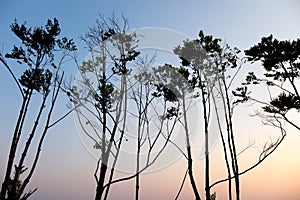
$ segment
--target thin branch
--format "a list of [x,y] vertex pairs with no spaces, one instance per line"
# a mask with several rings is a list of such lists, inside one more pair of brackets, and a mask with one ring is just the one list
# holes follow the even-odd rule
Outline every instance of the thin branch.
[[34,172],[38,162],[41,151],[42,146],[46,135],[49,128],[50,121],[55,104],[59,91],[59,89],[61,86],[64,75],[64,72],[63,72],[57,87],[56,93],[54,94],[55,96],[53,99],[52,103],[51,101],[51,106],[49,111],[47,117],[46,123],[41,137],[39,141],[34,160],[30,171],[28,175],[25,179],[19,191],[19,199],[20,197],[20,196],[24,191],[25,188],[29,182]]
[[[250,171],[256,167],[260,164],[270,155],[275,151],[282,142],[284,139],[286,135],[285,133],[284,133],[281,138],[279,138],[275,145],[274,144],[273,149],[266,153],[265,156],[258,160],[257,163],[254,164],[250,167],[243,171],[238,174],[238,176],[240,176]],[[229,180],[235,178],[235,176],[231,176],[233,177],[223,179],[215,182],[216,183],[211,184],[210,187],[211,188],[218,184]],[[264,152],[260,153],[263,154],[264,154]],[[283,128],[282,131],[284,131]]]
[[19,82],[15,75],[12,71],[8,64],[7,63],[4,59],[1,53],[0,56],[0,60],[5,66],[13,78],[18,87],[19,90],[23,98],[25,98],[25,95]]
[[177,194],[175,198],[175,200],[177,200],[178,199],[180,194],[182,190],[187,176],[188,172],[188,168],[187,168],[183,179],[181,185]]
[[49,129],[50,128],[55,125],[61,121],[65,118],[75,110],[76,110],[78,106],[76,106],[70,110],[64,115],[51,124],[49,125]]

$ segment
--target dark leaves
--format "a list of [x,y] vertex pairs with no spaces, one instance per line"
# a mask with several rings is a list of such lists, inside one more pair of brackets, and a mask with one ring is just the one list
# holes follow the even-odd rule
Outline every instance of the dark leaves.
[[27,57],[26,53],[22,47],[17,47],[15,45],[13,49],[11,54],[8,53],[4,56],[7,58],[16,59],[19,64],[25,63],[29,65],[30,66],[32,66],[32,61],[31,59]]
[[273,39],[273,35],[269,35],[271,36],[261,38],[261,42],[260,42],[252,47],[248,50],[244,50],[247,57],[248,61],[253,62],[257,61],[261,61],[265,69],[268,73],[267,74],[268,77],[274,77],[275,80],[285,81],[288,76],[298,77],[300,76],[299,72],[299,68],[300,48],[300,39],[293,41],[280,41],[274,38]]
[[219,43],[221,40],[222,39],[215,38],[214,39],[212,35],[207,35],[205,36],[203,31],[201,30],[199,33],[199,39],[197,40],[196,41],[200,43],[203,48],[208,52],[210,53],[215,52],[220,53],[222,52],[222,48]]
[[[283,89],[282,82],[289,81],[293,88],[292,92],[287,94],[283,92],[269,102],[270,106],[263,107],[264,111],[271,113],[285,114],[285,113],[294,108],[298,110],[300,109],[298,90],[295,79],[300,77],[299,61],[300,57],[300,39],[292,41],[288,40],[280,41],[274,38],[272,34],[270,36],[262,38],[260,42],[249,49],[245,51],[248,61],[253,62],[257,61],[261,61],[264,68],[267,72],[264,74],[266,83],[269,86],[277,86],[281,89]],[[259,79],[253,74],[249,74],[246,78],[247,83],[257,84]],[[275,81],[280,82],[279,84],[275,84]]]
[[94,97],[96,102],[95,104],[96,108],[98,108],[104,113],[108,111],[112,106],[113,96],[114,88],[113,84],[106,82],[106,80],[101,79],[100,82],[101,84],[99,85]]
[[176,117],[178,117],[179,113],[179,108],[177,107],[171,106],[173,107],[169,107],[167,110],[165,118],[166,117],[167,119],[171,119],[175,116]]
[[263,107],[264,111],[271,113],[277,113],[284,114],[288,112],[289,110],[294,108],[298,110],[300,110],[300,98],[292,94],[280,93],[277,98],[272,99],[270,103],[272,105]]
[[243,87],[239,87],[235,89],[237,90],[233,91],[232,90],[232,94],[236,97],[237,97],[237,100],[234,101],[233,104],[243,103],[249,100],[250,98],[250,92],[248,92],[248,88],[245,86]]
[[174,88],[175,89],[174,87],[172,91],[168,86],[169,85],[159,84],[155,84],[156,88],[156,90],[157,91],[153,92],[153,96],[155,97],[159,97],[163,96],[166,101],[172,102],[176,102],[178,100],[177,96],[174,92]]
[[247,76],[246,77],[246,82],[241,84],[246,85],[254,84],[255,85],[260,83],[261,79],[257,78],[257,76],[253,73],[255,72],[249,72]]
[[61,49],[65,49],[70,51],[74,51],[77,50],[77,49],[74,43],[73,39],[68,40],[66,37],[64,37],[61,39],[56,40],[56,42],[59,48]]
[[48,92],[51,84],[52,73],[47,69],[46,70],[38,68],[34,68],[36,69],[30,69],[26,70],[20,78],[19,80],[21,85],[25,87],[27,89],[34,90],[38,92],[44,91],[42,92]]
[[55,47],[59,47],[58,51],[63,49],[67,50],[72,51],[76,50],[76,46],[74,44],[73,40],[69,40],[66,38],[56,39],[59,34],[60,34],[61,30],[58,21],[55,17],[53,21],[49,20],[46,22],[45,28],[41,27],[27,28],[25,23],[19,25],[15,19],[14,23],[10,26],[12,31],[21,41],[24,47],[18,47],[14,46],[12,53],[6,55],[7,59],[8,58],[14,59],[20,63],[24,63],[31,67],[31,66],[40,67],[41,63],[47,59],[50,63],[50,66],[53,61],[54,56],[53,51],[58,49],[55,49]]
[[[7,59],[8,58],[16,60],[20,64],[26,64],[29,68],[25,70],[19,79],[20,85],[24,86],[24,91],[31,90],[35,90],[33,91],[48,93],[51,84],[52,76],[52,72],[47,68],[51,68],[58,69],[54,61],[54,50],[65,50],[72,51],[76,50],[73,40],[68,40],[67,38],[57,39],[57,37],[61,31],[58,21],[55,17],[53,21],[48,20],[44,28],[42,27],[28,28],[25,23],[19,25],[16,20],[14,22],[11,27],[12,32],[21,40],[22,44],[20,47],[14,46],[12,52],[5,55]],[[55,49],[57,47],[60,49]]]
[[125,54],[121,55],[121,58],[116,60],[114,64],[115,64],[113,68],[112,69],[113,73],[121,75],[124,75],[129,72],[129,69],[127,69],[127,63],[136,59],[136,57],[141,53],[139,52],[134,50],[130,50]]

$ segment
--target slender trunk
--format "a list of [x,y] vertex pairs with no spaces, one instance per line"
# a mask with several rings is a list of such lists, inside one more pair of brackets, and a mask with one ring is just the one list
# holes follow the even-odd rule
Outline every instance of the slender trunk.
[[25,147],[22,153],[20,161],[18,165],[18,169],[21,169],[23,166],[27,153],[29,149],[30,145],[35,133],[38,126],[38,124],[40,120],[40,118],[45,107],[46,99],[47,101],[48,94],[45,94],[47,95],[43,97],[43,100],[39,110],[39,112],[36,118],[36,120],[34,124],[33,128],[26,143]]
[[[100,170],[99,179],[97,183],[97,186],[95,200],[101,200],[104,190],[104,183],[107,170],[107,165],[109,157],[110,150],[108,148],[106,149],[106,110],[106,106],[104,100],[102,103],[103,112],[103,116],[102,139],[101,144],[102,142],[101,153],[102,158]],[[105,92],[106,91],[102,91],[104,95]],[[106,84],[105,80],[103,84]],[[103,88],[105,88],[104,85]],[[105,76],[104,77],[105,79]]]
[[209,144],[208,125],[207,106],[205,96],[205,89],[202,85],[202,81],[200,76],[200,83],[201,85],[200,90],[201,88],[202,101],[203,113],[204,113],[203,117],[204,121],[205,143],[205,191],[206,195],[205,195],[207,200],[210,200],[210,168],[209,161],[210,163],[209,150]]
[[[51,118],[55,104],[57,100],[58,95],[60,90],[64,75],[64,73],[62,73],[62,75],[59,81],[56,92],[54,88],[53,93],[52,100],[51,104],[47,117],[43,132],[41,137],[39,141],[38,147],[36,153],[32,166],[31,165],[30,171],[28,175],[25,179],[18,193],[17,198],[18,199],[20,199],[33,174],[36,168],[39,158],[42,148],[43,143],[46,135],[50,126],[49,126]],[[27,199],[36,189],[26,194],[26,198],[22,197],[25,199]]]
[[[106,102],[108,97],[106,95],[106,85],[107,81],[106,74],[106,65],[104,61],[103,66],[102,77],[102,81],[100,81],[100,85],[101,87],[100,91],[103,99],[101,103],[102,113],[103,122],[102,125],[102,129],[101,148],[101,155],[102,159],[100,168],[99,179],[97,183],[96,193],[95,198],[95,200],[101,200],[104,190],[104,183],[107,169],[107,165],[110,151],[106,148],[106,138],[107,114]],[[105,47],[103,45],[101,46],[102,50],[103,58],[105,55],[104,51],[103,51]]]
[[[232,128],[231,112],[231,108],[229,98],[227,85],[226,84],[225,75],[223,72],[222,77],[218,78],[218,83],[220,87],[221,89],[221,80],[224,88],[225,94],[224,94],[222,88],[221,90],[220,88],[221,99],[222,97],[223,106],[225,114],[226,125],[227,131],[227,141],[231,159],[231,165],[234,176],[238,178],[238,174],[236,174],[236,163],[237,165],[236,159],[237,161],[236,155],[234,152],[235,146],[234,148],[235,143],[231,140],[235,139],[232,136],[233,132]],[[235,180],[235,186],[238,186],[236,185],[240,183]],[[239,193],[236,193],[236,197],[240,196],[239,195]],[[239,186],[235,188],[237,192],[237,188],[239,191]],[[230,177],[229,180],[231,179]]]
[[[139,174],[140,168],[140,147],[138,146],[138,149],[136,157],[137,161],[136,170],[136,179],[135,194],[135,200],[138,200],[139,199],[139,195],[140,181],[140,172]],[[140,145],[140,142],[137,143],[139,143],[138,145]]]
[[[220,133],[223,149],[225,162],[227,170],[228,178],[228,199],[231,200],[232,200],[232,188],[231,177],[231,173],[230,169],[229,160],[227,154],[227,150],[225,141],[224,136],[221,125],[220,120],[220,118],[217,106],[216,101],[213,90],[212,92],[212,97],[214,105],[214,106],[216,113],[217,121]],[[219,90],[222,90],[222,85],[221,87],[220,81],[218,81],[219,85]],[[225,105],[226,104],[223,100],[222,102],[225,107]],[[226,115],[223,117],[227,117]],[[210,187],[211,189],[211,186]]]
[[239,171],[237,157],[236,148],[233,130],[232,116],[230,102],[229,98],[228,89],[223,75],[223,78],[222,78],[225,89],[226,100],[227,104],[228,115],[230,135],[230,141],[231,141],[233,157],[232,156],[233,166],[233,171],[235,179],[235,184],[236,200],[239,200],[240,198],[240,186],[239,175]]
[[140,172],[139,174],[140,168],[140,158],[141,142],[141,135],[140,133],[141,129],[140,125],[141,127],[141,116],[139,116],[138,125],[138,130],[137,147],[136,164],[136,177],[135,194],[135,200],[138,200],[139,198],[140,178]]
[[184,126],[186,137],[188,161],[188,172],[191,184],[195,197],[196,200],[201,200],[196,184],[194,179],[193,170],[193,163],[191,149],[189,135],[188,128],[186,110],[185,99],[184,90],[183,93],[183,108],[184,122]]
[[[103,192],[104,192],[104,182],[107,169],[107,167],[106,163],[102,162],[101,165],[100,171],[99,180],[97,184],[97,186],[95,200],[101,200]],[[107,159],[108,158],[104,159],[107,160]],[[105,157],[107,157],[106,155]]]
[[[123,76],[122,79],[123,83],[121,86],[122,89],[120,90],[124,91],[124,96],[120,98],[124,98],[124,105],[123,120],[123,124],[122,126],[120,139],[118,145],[117,150],[111,170],[109,179],[106,190],[105,189],[105,193],[104,200],[105,200],[108,198],[108,194],[110,189],[111,184],[110,184],[113,178],[114,174],[115,167],[117,163],[117,162],[121,147],[125,132],[127,117],[127,85],[126,76]],[[117,120],[119,119],[117,116]],[[117,125],[116,123],[115,127]],[[120,106],[122,106],[121,104]]]
[[142,110],[142,99],[143,87],[141,84],[138,96],[139,100],[138,105],[138,113],[139,111],[138,120],[138,128],[137,145],[136,166],[136,178],[135,195],[135,200],[139,200],[139,196],[140,182],[140,172],[139,174],[140,168],[140,160],[141,142],[141,135],[143,111]]
[[[107,112],[104,100],[102,104],[103,110],[103,119],[102,126],[103,124],[102,130],[103,128],[102,139],[102,149],[101,147],[102,160],[100,170],[99,179],[97,183],[97,186],[95,200],[101,200],[103,194],[105,189],[104,183],[106,175],[107,169],[107,165],[109,158],[111,150],[115,137],[121,114],[123,101],[125,92],[124,89],[124,83],[126,83],[126,76],[122,76],[122,83],[120,97],[120,102],[119,107],[116,114],[116,118],[115,122],[111,135],[108,145],[106,145],[105,135],[106,131],[107,120],[106,115]],[[103,75],[104,79],[106,77],[105,75],[105,71],[104,69]],[[107,84],[105,80],[103,84]],[[106,91],[102,91],[103,93]],[[110,185],[110,184],[111,183],[107,184]]]
[[40,120],[40,118],[45,107],[45,105],[48,94],[45,94],[37,116],[32,130],[26,143],[23,151],[18,165],[15,169],[15,172],[14,179],[11,191],[11,195],[13,196],[9,197],[14,199],[17,194],[16,195],[17,189],[16,187],[17,185],[18,180],[19,182],[20,176],[24,167],[24,164],[23,166],[28,151],[34,136]]
[[11,144],[9,156],[6,169],[5,178],[2,184],[2,186],[0,196],[0,200],[5,200],[8,188],[13,165],[16,152],[18,144],[19,139],[27,111],[27,110],[30,100],[32,92],[32,90],[30,93],[28,89],[25,96],[23,99],[22,105],[20,110],[13,137]]
[[193,166],[192,162],[193,162],[191,154],[191,147],[189,146],[187,147],[188,157],[188,172],[191,184],[195,197],[196,200],[201,200],[196,184],[194,179],[193,172]]
[[[104,154],[102,154],[102,160],[100,169],[99,180],[97,183],[97,186],[95,200],[101,200],[103,194],[105,189],[104,184],[105,179],[107,170],[107,165],[109,158],[113,141],[114,140],[118,125],[120,117],[121,105],[120,108],[116,118],[116,123],[113,128],[111,138],[108,145],[107,144],[107,148]],[[123,103],[119,104],[122,105],[122,104]],[[103,121],[104,123],[104,120]]]
[[[209,158],[209,150],[208,145],[209,147],[208,140],[208,132],[209,131],[205,130],[205,187],[206,199],[210,200],[210,189],[209,185],[210,181],[209,172],[210,171],[209,166],[210,168],[209,161],[210,161]],[[205,129],[207,129],[207,125],[206,123],[208,122],[205,122]]]

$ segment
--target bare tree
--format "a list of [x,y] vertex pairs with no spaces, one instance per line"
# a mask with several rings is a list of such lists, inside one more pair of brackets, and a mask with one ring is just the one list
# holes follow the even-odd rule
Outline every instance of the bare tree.
[[133,133],[136,141],[136,165],[135,172],[131,175],[114,180],[111,179],[106,185],[107,188],[112,184],[133,179],[135,179],[135,199],[139,199],[139,193],[141,185],[140,180],[140,175],[156,164],[160,156],[171,142],[173,134],[179,121],[180,117],[178,113],[178,103],[170,101],[162,92],[161,89],[166,86],[166,82],[162,82],[161,79],[163,77],[161,68],[152,66],[154,61],[154,57],[148,61],[148,55],[144,58],[138,58],[135,64],[135,72],[132,72],[133,76],[130,75],[128,79],[128,94],[129,92],[128,98],[129,104],[133,105],[136,109],[127,109],[128,117],[136,121],[136,129],[131,125],[126,128],[130,129]]
[[[108,180],[103,187],[105,191],[105,200],[108,196],[108,191],[112,184],[135,179],[135,199],[139,199],[139,189],[141,185],[140,180],[140,175],[156,163],[172,139],[172,134],[176,128],[176,124],[179,122],[178,103],[172,101],[168,98],[171,90],[166,90],[166,82],[162,82],[160,78],[166,76],[163,76],[161,68],[152,67],[141,58],[137,61],[136,66],[137,73],[131,72],[134,76],[128,75],[127,80],[127,84],[128,88],[127,93],[128,94],[127,98],[128,104],[137,108],[133,109],[127,109],[125,114],[128,122],[130,118],[137,122],[135,128],[131,125],[124,125],[124,136],[127,141],[132,140],[136,142],[136,165],[135,170],[131,175],[122,177],[117,179],[113,178],[112,172],[117,161],[115,158],[116,153],[112,152],[113,162],[111,166],[111,172]],[[134,138],[130,138],[130,134],[134,134]],[[158,110],[159,105],[161,105],[162,109]],[[90,136],[89,132],[86,130],[86,134]],[[127,144],[123,144],[122,147],[125,148]],[[163,93],[166,91],[170,91],[167,93]],[[129,133],[129,130],[134,133]],[[94,142],[97,141],[93,139]]]
[[[57,100],[64,76],[64,72],[61,72],[61,68],[70,52],[75,51],[76,48],[72,40],[65,38],[58,39],[61,30],[58,21],[55,17],[53,21],[48,20],[45,28],[41,27],[29,28],[25,24],[19,25],[16,20],[11,26],[12,32],[21,40],[22,44],[20,47],[14,46],[12,52],[5,55],[6,58],[13,59],[22,66],[26,66],[25,70],[18,80],[13,69],[6,61],[4,57],[0,54],[0,60],[8,70],[18,87],[22,98],[22,103],[12,139],[5,176],[1,189],[0,200],[11,199],[28,199],[37,189],[24,193],[27,186],[30,181],[37,166],[45,137],[49,129],[68,115],[71,111],[56,121],[52,123],[52,116]],[[17,152],[21,142],[20,137],[27,132],[26,126],[32,123],[32,127],[29,131],[27,140],[20,155],[19,161],[14,165]],[[33,94],[40,96],[40,104],[36,114],[29,111],[31,107]],[[28,155],[30,148],[35,149],[35,153],[30,167],[25,167],[25,161],[29,160]],[[28,114],[35,115],[34,123],[27,118]],[[37,146],[34,146],[33,139],[39,137]],[[13,166],[14,168],[14,174],[12,178]],[[44,122],[43,117],[44,114],[46,118]],[[39,131],[42,134],[38,135]]]
[[[109,161],[113,163],[113,167],[110,173],[110,180],[112,179],[114,171],[114,167],[117,161],[124,136],[126,120],[127,98],[127,74],[129,70],[127,63],[135,59],[139,53],[135,50],[136,34],[127,34],[128,26],[127,20],[123,17],[123,26],[121,27],[114,16],[106,20],[101,15],[95,27],[90,28],[84,37],[82,37],[90,51],[90,58],[79,66],[80,77],[76,80],[77,83],[71,88],[69,92],[72,102],[79,106],[77,112],[79,123],[83,131],[94,143],[94,148],[100,151],[94,176],[97,184],[95,199],[98,200],[102,199],[105,189],[105,183],[108,172]],[[109,187],[107,187],[105,198],[107,198]]]
[[[140,174],[152,166],[161,154],[167,145],[176,121],[169,122],[164,116],[168,109],[167,102],[161,100],[164,109],[161,113],[157,112],[155,107],[152,102],[157,97],[152,95],[154,91],[154,87],[148,75],[152,72],[138,73],[142,76],[133,76],[135,68],[143,68],[142,63],[133,63],[140,53],[136,51],[138,44],[137,34],[129,32],[127,20],[123,17],[121,26],[115,17],[108,18],[107,20],[100,16],[100,20],[97,20],[96,26],[91,28],[83,38],[89,49],[90,53],[90,57],[79,66],[79,77],[75,80],[75,84],[68,91],[71,100],[77,107],[78,122],[83,132],[90,140],[94,148],[98,155],[98,159],[94,176],[97,184],[95,200],[107,199],[112,184],[136,178],[136,193],[135,198],[139,199]],[[128,122],[129,118],[137,118],[136,132],[132,133],[137,135],[136,140],[137,144],[136,153],[136,168],[133,174],[123,178],[115,179],[114,174],[120,156],[122,156],[122,150],[125,146],[124,141],[128,143],[133,142],[128,140],[129,131]],[[150,116],[148,111],[152,109],[157,120],[156,132],[154,134],[154,139],[150,138],[149,130]],[[147,150],[146,157],[143,163],[139,161],[142,147]],[[130,105],[136,105],[136,109],[132,110],[128,109]],[[162,131],[166,126],[170,127],[169,131]],[[163,144],[159,146],[158,142],[163,140]],[[152,151],[156,148],[156,152]]]

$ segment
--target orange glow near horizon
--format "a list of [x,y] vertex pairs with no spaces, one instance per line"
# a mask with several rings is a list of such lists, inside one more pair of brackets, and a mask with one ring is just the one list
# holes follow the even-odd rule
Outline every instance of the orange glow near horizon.
[[[246,200],[264,199],[265,200],[280,200],[284,199],[293,200],[298,200],[300,196],[300,175],[299,171],[300,167],[300,161],[297,156],[299,149],[300,134],[294,133],[288,134],[285,140],[273,155],[268,158],[259,166],[253,170],[241,176],[241,199]],[[161,170],[147,174],[141,176],[141,199],[145,200],[158,199],[174,199],[180,186],[187,165],[185,159],[182,158],[173,165]],[[216,149],[220,147],[218,144],[215,150],[211,154],[211,183],[227,176],[221,150]],[[204,161],[197,159],[194,154],[194,173],[197,180],[197,185],[202,198],[204,198]],[[113,187],[116,193],[112,192],[111,197],[121,197],[120,193],[124,192],[124,195],[130,199],[134,198],[134,191],[129,193],[127,185],[130,185],[130,190],[133,190],[135,186],[134,180],[124,183]],[[224,200],[228,199],[227,183],[225,182],[212,188],[211,192],[217,192],[217,200]],[[194,199],[188,176],[179,199]],[[250,151],[245,157],[253,163],[257,160],[257,155],[256,151],[252,152]],[[241,171],[245,166],[242,162],[244,158],[240,160]],[[233,187],[233,195],[234,193],[234,185]]]

